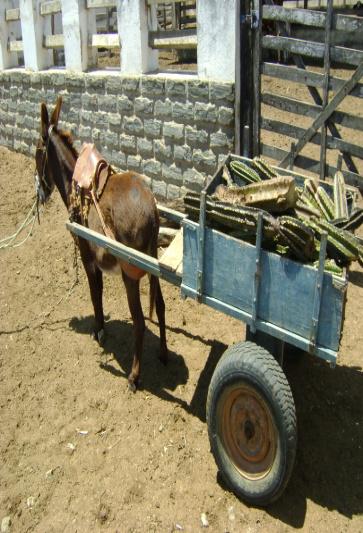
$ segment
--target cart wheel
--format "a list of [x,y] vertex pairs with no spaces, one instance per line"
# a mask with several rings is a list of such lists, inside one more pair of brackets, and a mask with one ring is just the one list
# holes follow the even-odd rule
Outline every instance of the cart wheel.
[[273,356],[263,348],[251,342],[243,342],[228,348],[216,367],[209,387],[207,403],[207,423],[212,452],[222,476],[229,487],[242,499],[254,505],[266,505],[277,499],[282,494],[291,474],[295,457],[297,435],[295,407],[290,387],[283,371]]

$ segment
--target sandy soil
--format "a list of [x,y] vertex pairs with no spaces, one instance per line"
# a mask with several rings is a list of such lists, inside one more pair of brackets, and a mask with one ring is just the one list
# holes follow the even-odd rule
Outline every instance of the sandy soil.
[[[20,247],[0,251],[0,518],[11,517],[11,532],[83,532],[96,531],[143,532],[202,531],[201,514],[206,513],[210,531],[255,533],[264,531],[279,532],[300,529],[319,532],[363,530],[363,405],[362,340],[363,270],[355,264],[351,271],[344,333],[338,367],[334,369],[311,356],[289,357],[284,367],[293,389],[299,421],[299,439],[296,464],[290,483],[281,499],[265,510],[248,507],[227,490],[220,479],[209,447],[205,417],[205,405],[208,385],[215,365],[227,346],[244,338],[244,325],[190,300],[182,301],[175,287],[162,283],[166,303],[170,364],[165,368],[158,361],[158,324],[148,322],[140,390],[134,395],[127,390],[127,377],[131,362],[132,326],[121,280],[116,277],[105,277],[105,310],[108,316],[106,345],[103,350],[91,339],[92,309],[85,277],[81,269],[79,284],[70,292],[75,279],[72,239],[65,229],[66,212],[57,193],[43,211],[30,239]],[[0,237],[9,236],[24,218],[34,200],[32,160],[0,147],[0,176],[1,196]],[[143,285],[143,303],[147,310],[148,286]]]

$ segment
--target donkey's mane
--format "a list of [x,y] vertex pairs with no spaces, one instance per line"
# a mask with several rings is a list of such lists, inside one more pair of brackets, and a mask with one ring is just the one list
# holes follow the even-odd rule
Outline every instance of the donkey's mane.
[[59,129],[57,132],[63,141],[71,151],[75,158],[77,159],[79,154],[73,144],[73,140],[71,132]]

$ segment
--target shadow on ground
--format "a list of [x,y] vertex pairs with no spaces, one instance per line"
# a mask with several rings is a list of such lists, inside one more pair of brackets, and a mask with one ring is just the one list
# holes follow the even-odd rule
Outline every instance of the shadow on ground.
[[[338,366],[334,369],[324,362],[311,356],[291,353],[285,360],[284,369],[291,386],[295,400],[298,424],[298,444],[296,462],[290,481],[282,497],[265,509],[270,515],[295,528],[300,528],[304,525],[308,499],[318,505],[338,512],[349,518],[363,512],[363,374],[360,368]],[[178,404],[189,413],[205,422],[208,387],[215,368],[227,346],[217,341],[197,338],[210,347],[210,353],[202,370],[190,404],[171,393],[188,381],[189,373],[182,355],[171,351],[169,364],[165,367],[158,361],[159,337],[146,330],[141,388],[164,400]],[[112,320],[107,323],[107,339],[104,347],[105,353],[111,356],[110,361],[101,365],[103,369],[126,379],[131,367],[132,339],[132,323]],[[92,323],[91,317],[80,319],[72,318],[70,326],[79,333],[89,333]],[[193,341],[193,336],[181,328],[170,328],[174,333],[184,335]],[[218,474],[217,480],[225,490],[223,479]]]

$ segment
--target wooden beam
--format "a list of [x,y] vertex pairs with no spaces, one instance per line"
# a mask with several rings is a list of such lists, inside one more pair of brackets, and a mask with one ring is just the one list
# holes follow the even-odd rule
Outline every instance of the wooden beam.
[[49,1],[45,1],[40,4],[40,14],[44,16],[57,13],[62,11],[62,7],[61,0],[47,0]]
[[[263,5],[263,19],[273,21],[281,21],[293,24],[298,24],[312,27],[325,28],[326,20],[326,13],[321,11],[317,11],[301,9],[291,9],[274,5]],[[347,15],[342,15],[334,13],[332,20],[332,29],[339,31],[352,32],[363,32],[363,21],[362,17]]]
[[101,234],[76,223],[67,222],[66,225],[67,229],[73,233],[105,249],[114,256],[130,264],[142,269],[151,274],[164,279],[176,285],[181,285],[181,277],[163,267],[158,260],[150,256],[139,251],[124,245]]
[[[363,74],[363,59],[362,61],[353,74],[344,84],[334,96],[330,102],[314,121],[312,125],[305,132],[302,138],[301,137],[296,146],[296,154],[300,151],[317,131],[331,115],[344,98],[348,95],[350,91],[360,79]],[[280,164],[281,167],[288,165],[288,157],[285,157]]]
[[[263,143],[261,143],[261,154],[277,161],[286,156],[289,157],[290,153],[285,150]],[[298,155],[295,160],[295,166],[319,174],[320,162],[305,156]],[[346,183],[358,188],[363,193],[363,177],[351,171],[344,170],[342,171]],[[327,172],[332,178],[337,170],[337,168],[333,166],[327,165]]]
[[[298,139],[302,137],[306,129],[289,123],[263,117],[261,121],[261,128],[267,131],[287,136],[294,139]],[[344,141],[331,136],[327,136],[327,148],[338,150],[342,152],[346,152],[363,160],[363,147],[355,144]],[[310,140],[310,142],[319,146],[321,145],[321,133],[317,132]]]
[[[321,43],[293,38],[280,36],[267,35],[262,38],[262,47],[273,50],[284,50],[293,54],[298,54],[312,58],[323,58],[325,48],[323,43]],[[350,65],[357,66],[363,59],[363,51],[337,46],[331,46],[331,57],[332,61],[336,61]]]
[[[324,75],[316,72],[309,71],[304,68],[265,62],[262,65],[262,74],[268,76],[290,81],[309,86],[311,88],[317,87],[322,88],[324,84]],[[344,84],[345,80],[340,78],[331,77],[329,81],[329,90],[336,91]],[[351,91],[350,96],[360,97],[363,98],[363,84],[358,83],[355,88]]]
[[161,31],[149,32],[149,46],[154,49],[197,49],[197,33],[195,29],[190,30],[166,31]]
[[[265,92],[267,93],[262,93],[261,98],[263,104],[268,105],[287,112],[309,117],[316,118],[322,110],[322,106],[320,106],[297,100],[287,97]],[[363,131],[363,117],[356,116],[340,111],[335,111],[331,116],[331,121],[342,126],[356,130]]]
[[12,9],[6,9],[5,13],[5,17],[6,21],[10,22],[11,21],[15,21],[20,20],[20,8],[16,8]]
[[109,49],[116,48],[120,48],[120,39],[118,34],[93,34],[91,37],[91,46],[97,48],[105,48]]
[[[333,7],[333,0],[328,0],[325,28],[325,40],[324,44],[325,48],[324,53],[324,72],[323,101],[322,105],[324,109],[327,106],[329,93],[329,84],[331,61],[330,53],[332,29]],[[325,176],[326,155],[327,141],[327,123],[325,120],[322,125],[320,159],[321,164],[320,173],[320,179],[323,180]]]
[[23,41],[21,40],[16,40],[18,41],[12,40],[14,41],[9,41],[9,51],[12,52],[23,52],[24,47],[23,46]]
[[117,7],[117,0],[87,0],[87,2],[86,6],[88,9],[95,8],[108,8]]
[[49,49],[53,49],[64,48],[64,35],[62,34],[57,34],[55,35],[48,35],[44,37],[44,47]]

